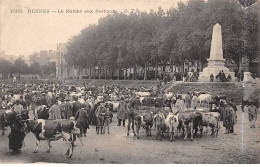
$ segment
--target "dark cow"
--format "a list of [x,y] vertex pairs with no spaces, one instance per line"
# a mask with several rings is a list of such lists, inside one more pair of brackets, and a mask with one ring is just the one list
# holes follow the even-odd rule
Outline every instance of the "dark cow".
[[165,132],[167,128],[166,129],[165,122],[165,115],[163,113],[159,112],[160,113],[156,114],[153,116],[154,124],[156,132],[156,140],[160,140],[161,142],[162,138],[163,132]]
[[156,97],[158,98],[154,98],[152,102],[153,105],[158,108],[162,107],[165,103],[163,99],[164,98],[160,98]]
[[186,141],[189,131],[191,135],[191,141],[193,141],[193,130],[195,130],[195,135],[197,134],[198,128],[198,126],[201,130],[202,114],[198,112],[194,111],[188,111],[178,114],[178,119],[180,126],[181,126],[184,128],[185,136],[184,138]]
[[[146,134],[147,136],[151,136],[151,129],[153,125],[153,112],[146,110],[130,110],[128,113],[128,127],[127,136],[129,136],[130,126],[131,126],[135,137],[136,135],[138,140],[140,138],[139,133],[140,127],[142,127],[146,129]],[[138,133],[135,133],[134,125],[136,125],[136,132]]]
[[[201,111],[197,111],[200,112],[202,115],[202,120],[201,125],[206,127],[207,129],[207,127],[211,127],[212,132],[211,135],[213,137],[217,137],[219,129],[220,129],[219,123],[220,117],[220,113],[216,112],[211,112],[203,110]],[[201,127],[201,135],[203,129]]]
[[73,134],[76,132],[75,122],[71,120],[49,120],[37,119],[39,120],[34,120],[29,122],[27,127],[25,128],[26,133],[32,132],[36,138],[37,139],[36,144],[36,148],[34,152],[35,153],[39,152],[38,151],[40,140],[47,140],[48,146],[48,148],[46,152],[49,153],[51,147],[50,142],[53,141],[58,140],[62,138],[63,139],[67,142],[68,146],[67,154],[70,159],[73,153],[73,152],[75,137]]
[[142,102],[143,105],[146,106],[151,107],[152,105],[152,98],[150,97],[145,97]]
[[152,112],[145,110],[137,110],[138,113],[135,118],[136,120],[136,124],[137,138],[139,138],[139,133],[140,127],[142,127],[146,129],[146,134],[147,136],[151,136],[151,129],[153,125],[153,117]]

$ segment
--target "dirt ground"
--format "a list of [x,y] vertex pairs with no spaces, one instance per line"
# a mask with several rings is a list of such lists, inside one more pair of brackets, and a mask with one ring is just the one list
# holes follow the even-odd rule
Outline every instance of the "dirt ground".
[[[82,137],[83,147],[78,139],[76,143],[77,146],[74,151],[73,157],[70,159],[65,155],[66,151],[66,144],[62,140],[51,142],[52,148],[50,153],[45,153],[47,144],[44,140],[40,144],[39,152],[37,154],[33,153],[35,146],[35,137],[30,133],[26,135],[25,142],[25,147],[23,147],[21,153],[15,154],[8,150],[8,140],[7,135],[11,131],[7,130],[6,136],[0,136],[0,163],[33,163],[37,162],[58,163],[91,163],[89,164],[126,163],[137,164],[150,163],[155,164],[160,163],[164,164],[173,163],[177,164],[212,163],[218,163],[222,164],[226,163],[230,164],[237,163],[260,163],[260,122],[258,118],[255,129],[249,127],[248,115],[240,110],[237,112],[238,118],[238,122],[235,126],[235,134],[224,134],[225,129],[223,127],[221,121],[221,128],[217,138],[213,138],[208,134],[204,134],[201,138],[198,136],[192,141],[188,140],[184,142],[183,137],[179,137],[176,141],[170,142],[165,133],[165,135],[162,141],[155,140],[155,130],[152,131],[152,136],[150,137],[145,136],[145,130],[141,128],[141,137],[139,140],[134,138],[132,132],[128,138],[126,135],[126,127],[117,127],[116,116],[115,114],[111,126],[110,134],[96,135],[95,132],[95,127],[91,126],[87,133],[87,137]],[[239,105],[237,109],[241,109]]]

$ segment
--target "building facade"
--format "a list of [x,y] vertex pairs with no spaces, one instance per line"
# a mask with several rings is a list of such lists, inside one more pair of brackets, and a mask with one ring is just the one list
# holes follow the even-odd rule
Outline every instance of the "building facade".
[[77,77],[77,70],[73,67],[68,66],[68,65],[65,59],[64,55],[66,54],[67,50],[67,44],[65,43],[59,43],[57,46],[56,52],[55,53],[56,71],[56,78],[61,80],[66,79],[76,79]]

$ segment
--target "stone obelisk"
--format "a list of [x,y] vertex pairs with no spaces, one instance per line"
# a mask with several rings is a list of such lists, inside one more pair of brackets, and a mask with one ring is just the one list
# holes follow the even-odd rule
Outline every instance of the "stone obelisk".
[[218,24],[214,25],[213,30],[211,45],[210,53],[210,57],[211,58],[207,59],[208,63],[208,66],[202,70],[204,71],[202,73],[201,71],[198,80],[198,81],[203,82],[210,82],[210,76],[212,73],[214,77],[214,81],[216,81],[216,77],[219,73],[219,72],[223,70],[224,74],[225,72],[226,78],[229,74],[231,77],[233,82],[235,80],[234,76],[234,72],[230,72],[230,71],[227,67],[223,66],[225,65],[225,60],[223,57],[222,39],[222,35],[221,26],[217,23]]

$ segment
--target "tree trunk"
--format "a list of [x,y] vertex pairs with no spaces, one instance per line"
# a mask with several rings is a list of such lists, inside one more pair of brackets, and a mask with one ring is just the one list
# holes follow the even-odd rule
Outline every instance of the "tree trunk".
[[189,71],[189,60],[188,62],[188,73]]
[[127,76],[127,68],[123,69],[125,70],[124,73],[125,71],[124,76],[124,80],[126,80]]
[[155,80],[157,80],[158,76],[158,63],[156,62],[155,77]]
[[185,68],[185,61],[183,61],[182,66],[182,70],[183,74],[185,71],[184,66]]
[[199,73],[200,71],[201,73],[203,68],[201,60],[199,62],[200,66]]
[[91,66],[89,69],[89,79],[91,79]]
[[120,80],[120,67],[118,70],[118,80]]
[[99,81],[101,78],[101,66],[99,66],[98,71]]
[[[79,79],[80,75],[80,70],[81,70],[79,66],[78,68],[78,74],[77,79]],[[67,75],[67,70],[66,73]]]
[[107,68],[105,71],[105,78],[107,81]]
[[145,63],[145,67],[144,76],[144,80],[147,80],[147,63]]
[[96,79],[96,70],[94,66],[93,71],[94,75],[94,79]]
[[136,75],[135,74],[135,65],[133,68],[133,78],[131,79],[135,80]]

